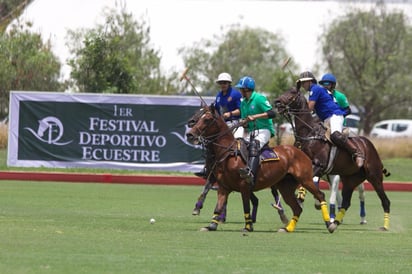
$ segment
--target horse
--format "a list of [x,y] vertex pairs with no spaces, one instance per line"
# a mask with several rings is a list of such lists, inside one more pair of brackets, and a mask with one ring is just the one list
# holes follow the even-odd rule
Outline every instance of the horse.
[[[214,186],[216,182],[216,178],[212,167],[208,168],[211,170],[206,177],[206,181],[203,187],[202,191],[198,197],[193,210],[192,211],[192,215],[196,216],[200,215],[200,212],[203,207],[205,201],[208,194],[211,189],[215,190],[218,189]],[[275,187],[271,187],[271,193],[275,201],[270,205],[276,209],[279,215],[280,219],[283,224],[287,225],[289,221],[287,217],[281,204],[281,200],[278,191]],[[250,200],[252,204],[252,215],[251,213],[252,222],[255,223],[256,222],[259,200],[257,196],[252,192],[251,193]],[[204,155],[204,159],[210,159],[206,162],[214,162],[213,155],[211,151],[210,143],[208,144],[201,144],[205,152]],[[199,119],[199,113],[194,114],[188,121],[187,124],[188,128],[192,128],[196,123]],[[225,204],[223,211],[220,215],[220,220],[224,223],[226,220],[227,213],[226,209],[227,205]]]
[[[212,189],[218,190],[213,186],[215,182],[209,181],[210,175],[206,181],[201,193],[198,198],[195,204],[195,207],[192,212],[192,215],[196,216],[200,215],[200,212],[206,199],[208,192]],[[281,204],[281,200],[278,192],[275,187],[271,187],[271,193],[274,198],[274,203],[271,203],[271,206],[276,209],[283,224],[287,225],[289,221],[287,217]],[[258,206],[259,204],[259,200],[257,196],[252,192],[251,193],[250,200],[252,204],[252,211],[251,218],[253,223],[256,222]],[[226,212],[227,204],[225,204],[223,211],[220,215],[220,219],[223,223],[226,221],[227,211]]]
[[236,191],[241,193],[245,221],[245,225],[242,230],[246,233],[254,230],[250,212],[250,197],[252,191],[258,191],[275,185],[283,197],[284,201],[292,208],[293,216],[285,227],[278,230],[280,232],[293,232],[303,210],[295,197],[295,191],[298,185],[302,185],[320,201],[323,220],[329,232],[332,233],[336,230],[337,225],[330,222],[330,218],[324,193],[319,190],[314,184],[312,180],[313,174],[311,160],[307,155],[297,148],[291,145],[283,145],[269,149],[278,156],[276,159],[261,162],[259,171],[257,172],[255,184],[252,187],[246,180],[241,178],[238,170],[247,166],[243,152],[247,150],[243,140],[235,139],[232,132],[223,119],[218,113],[213,104],[209,106],[205,106],[196,114],[199,118],[190,130],[186,135],[188,141],[194,144],[204,143],[210,143],[216,160],[213,170],[219,187],[217,190],[218,197],[212,220],[208,226],[201,229],[207,231],[216,231],[220,220],[220,216],[227,201],[228,196],[231,192]]
[[[383,175],[387,176],[391,175],[384,167],[377,151],[372,142],[367,138],[363,136],[349,137],[356,142],[357,146],[363,153],[365,160],[363,167],[359,169],[348,152],[334,146],[327,136],[328,136],[325,126],[314,117],[308,107],[308,103],[306,99],[299,90],[293,87],[275,99],[274,104],[278,110],[292,125],[295,137],[295,146],[299,147],[312,159],[315,176],[321,176],[325,174],[335,174],[340,175],[343,186],[342,189],[342,207],[338,212],[334,221],[337,225],[341,224],[344,216],[350,205],[354,188],[366,180],[373,186],[380,200],[384,213],[384,225],[378,229],[384,231],[389,230],[390,201],[385,192],[383,184]],[[336,153],[329,154],[332,151],[336,150]]]

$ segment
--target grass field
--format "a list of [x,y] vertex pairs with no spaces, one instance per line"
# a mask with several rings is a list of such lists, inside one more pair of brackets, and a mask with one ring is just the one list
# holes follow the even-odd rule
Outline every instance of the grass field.
[[[409,211],[411,194],[407,192],[387,192],[392,203],[391,214],[391,231],[379,232],[377,228],[383,225],[383,214],[379,200],[374,192],[366,192],[367,225],[359,225],[357,191],[352,200],[353,204],[342,224],[335,233],[330,234],[322,223],[321,214],[313,208],[313,197],[308,197],[295,233],[285,234],[275,232],[282,226],[275,210],[268,205],[271,201],[270,190],[259,191],[260,205],[255,231],[244,237],[240,231],[243,226],[243,217],[239,193],[232,193],[229,203],[227,223],[219,225],[217,232],[199,232],[200,228],[208,224],[215,204],[215,193],[211,193],[200,216],[192,216],[191,212],[196,198],[201,189],[197,186],[172,186],[126,185],[7,181],[0,181],[0,273],[412,273],[412,219]],[[150,218],[156,218],[156,224],[149,224]]]

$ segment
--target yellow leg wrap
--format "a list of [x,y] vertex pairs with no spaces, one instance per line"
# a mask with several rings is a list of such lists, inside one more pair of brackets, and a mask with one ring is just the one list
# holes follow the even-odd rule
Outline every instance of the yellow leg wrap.
[[389,230],[389,213],[384,213],[384,225],[383,227],[387,230]]
[[320,205],[323,219],[325,222],[329,222],[330,220],[330,216],[328,211],[327,204],[324,200]]
[[291,220],[290,219],[288,226],[287,224],[286,229],[288,232],[292,232],[294,231],[296,227],[296,223],[298,222],[299,217],[295,216],[293,216]]
[[249,213],[245,213],[247,214],[244,214],[245,222],[245,228],[249,231],[253,231],[253,222]]
[[344,208],[341,208],[337,214],[335,220],[336,221],[339,223],[342,223],[342,221],[345,215],[346,211]]
[[218,214],[214,214],[212,217],[212,222],[218,224],[219,223],[218,218],[219,215]]

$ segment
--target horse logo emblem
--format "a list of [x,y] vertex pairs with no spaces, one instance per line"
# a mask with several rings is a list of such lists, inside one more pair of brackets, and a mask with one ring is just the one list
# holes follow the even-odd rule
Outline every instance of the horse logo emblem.
[[25,129],[32,133],[37,139],[45,143],[50,144],[62,146],[70,143],[73,141],[63,142],[59,142],[62,137],[63,137],[64,129],[62,122],[58,118],[51,116],[42,119],[37,122],[39,122],[38,129],[34,130],[26,126]]
[[173,131],[171,134],[175,135],[178,139],[186,145],[197,149],[201,149],[202,147],[202,145],[195,145],[190,143],[187,139],[186,133],[190,131],[191,128],[188,127],[188,125],[185,125],[185,131],[183,135],[178,132]]

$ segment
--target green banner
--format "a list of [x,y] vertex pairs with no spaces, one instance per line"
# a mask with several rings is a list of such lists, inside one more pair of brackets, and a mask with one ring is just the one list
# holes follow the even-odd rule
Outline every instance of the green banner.
[[191,145],[186,141],[187,121],[199,108],[200,102],[198,97],[145,96],[86,94],[20,92],[12,91],[11,96],[11,110],[8,165],[13,166],[81,167],[85,166],[117,168],[158,169],[166,170],[187,171],[198,170],[202,160],[202,151],[200,147]]

